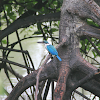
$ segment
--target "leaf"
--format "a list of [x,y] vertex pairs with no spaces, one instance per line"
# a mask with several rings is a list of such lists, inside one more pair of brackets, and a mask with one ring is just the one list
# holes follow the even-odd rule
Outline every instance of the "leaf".
[[20,16],[23,12],[23,7],[19,7],[18,11],[19,13]]
[[52,28],[51,27],[50,32],[55,32],[59,30],[56,28]]
[[33,32],[35,33],[31,35],[38,35],[43,34],[41,32],[37,31],[35,32]]
[[7,41],[6,40],[2,40],[3,45],[4,44],[7,44]]
[[87,23],[90,25],[92,25],[98,27],[100,26],[91,19],[87,19]]
[[12,11],[12,9],[11,5],[8,5],[8,11],[7,9],[8,12]]
[[95,59],[96,57],[96,53],[94,49],[93,48],[92,52],[94,56]]

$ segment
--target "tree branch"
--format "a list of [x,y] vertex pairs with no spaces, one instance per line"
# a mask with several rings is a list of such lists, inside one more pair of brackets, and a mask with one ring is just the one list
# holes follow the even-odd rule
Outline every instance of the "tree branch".
[[24,28],[36,23],[40,22],[53,21],[58,21],[60,18],[60,12],[56,12],[58,13],[55,13],[44,15],[33,16],[32,14],[31,16],[21,19],[19,19],[15,21],[11,24],[5,29],[1,31],[0,37],[0,41],[1,40],[8,35],[20,28]]
[[21,64],[11,61],[6,59],[0,58],[0,61],[4,62],[18,66],[24,68],[28,69],[32,71],[33,71],[35,70],[31,68]]
[[18,73],[12,69],[10,69],[12,68],[6,65],[6,67],[12,74],[21,79],[22,78],[24,77]]
[[100,25],[100,7],[93,1],[95,0],[82,0],[86,2],[85,5],[87,4],[88,8],[88,11],[89,9],[91,13],[89,13],[86,15]]
[[73,87],[74,87],[74,89],[78,88],[78,87],[87,82],[91,79],[92,79],[94,75],[99,71],[97,70],[98,71],[94,73],[90,73],[82,79],[77,82]]
[[75,16],[76,15],[80,17],[81,18],[91,18],[92,20],[100,25],[100,7],[93,1],[95,0],[82,0],[72,1],[75,3],[73,3],[69,0],[70,1],[67,0],[67,1],[63,3],[64,9],[61,9],[65,11],[65,10],[74,15]]
[[35,96],[35,100],[37,100],[38,90],[39,81],[39,77],[41,73],[41,72],[49,59],[50,59],[51,54],[49,54],[44,62],[40,68],[37,74],[36,79],[36,89]]
[[76,90],[73,91],[87,100],[92,100],[90,99],[78,91]]
[[90,26],[85,24],[85,25],[79,28],[76,33],[80,36],[88,36],[93,37],[99,39],[100,39],[100,29]]
[[92,43],[91,39],[87,37],[88,40],[92,45],[98,54],[99,56],[100,54],[100,52],[94,44],[95,43]]
[[[96,76],[97,68],[95,67],[85,60],[80,56],[79,57],[78,59],[79,59],[74,65],[75,67],[76,65],[79,71],[79,73],[77,71],[76,74],[77,74],[79,75],[75,75],[75,73],[74,74],[75,76],[78,76],[76,83],[78,81],[87,75],[89,75],[89,73],[95,73]],[[99,94],[100,90],[100,80],[99,79],[100,77],[94,76],[91,80],[87,82],[80,86],[83,88],[98,96],[100,97],[100,92]]]
[[94,0],[99,6],[100,6],[100,0]]
[[[36,77],[39,70],[37,70],[32,73],[21,79],[19,83],[15,86],[10,94],[6,99],[7,100],[17,100],[20,94],[25,91],[25,90],[31,86],[33,86],[36,82]],[[49,62],[51,63],[47,63],[49,64],[45,66],[41,72],[40,75],[39,79],[41,79],[38,81],[42,81],[45,80],[49,78],[56,78],[57,77],[56,74],[57,76],[57,71],[56,64],[53,63],[53,62]],[[14,95],[15,94],[17,95]]]
[[[59,75],[59,78],[58,78],[57,85],[56,85],[56,88],[54,93],[54,100],[63,100],[63,96],[64,96],[66,90],[66,83],[70,72],[70,69],[68,65],[65,66],[63,66],[60,68],[60,75]],[[63,64],[62,64],[63,65]]]

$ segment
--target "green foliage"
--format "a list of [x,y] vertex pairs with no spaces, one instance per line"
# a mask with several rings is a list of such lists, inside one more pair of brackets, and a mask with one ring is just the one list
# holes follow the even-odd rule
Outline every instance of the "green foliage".
[[[100,56],[98,52],[99,52],[100,48],[100,40],[95,38],[90,38],[88,41],[88,38],[84,36],[85,37],[81,37],[80,40],[81,47],[80,48],[81,53],[87,56],[90,52],[91,56],[90,59],[95,60],[94,59],[95,59],[96,62],[97,57],[99,57]],[[87,23],[92,26],[99,28],[99,25],[96,23],[91,19],[87,19]],[[91,42],[90,43],[90,41],[91,41]],[[98,51],[97,52],[97,50],[98,50]],[[89,54],[89,56],[90,56],[90,55]],[[92,58],[93,58],[93,59],[92,59]]]
[[92,26],[98,27],[100,26],[91,19],[87,19],[87,23]]
[[[34,0],[35,1],[31,0],[4,0],[4,2],[5,2],[3,6],[2,13],[3,17],[2,15],[1,19],[6,21],[4,21],[3,23],[4,26],[4,23],[5,22],[7,26],[8,25],[9,25],[15,21],[19,18],[23,18],[27,17],[31,15],[46,15],[44,14],[54,13],[60,11],[60,10],[63,0],[38,0],[40,1]],[[50,22],[37,23],[37,31],[36,31],[31,35],[40,35],[45,34],[44,36],[47,38],[52,37],[52,33],[53,34],[58,31],[59,25],[59,21],[53,22],[52,21]],[[27,29],[27,30],[31,32],[34,31],[33,27],[29,27],[29,29]],[[25,34],[24,36],[26,37],[27,36],[26,33],[26,29],[24,29],[23,30]],[[50,24],[51,22],[52,24],[52,25]],[[50,26],[54,25],[53,26],[53,27]]]
[[7,41],[6,40],[2,40],[3,45],[4,44],[7,44]]
[[84,37],[81,41],[80,39],[81,46],[80,51],[85,54],[87,54],[89,50],[91,47],[91,45],[88,40]]

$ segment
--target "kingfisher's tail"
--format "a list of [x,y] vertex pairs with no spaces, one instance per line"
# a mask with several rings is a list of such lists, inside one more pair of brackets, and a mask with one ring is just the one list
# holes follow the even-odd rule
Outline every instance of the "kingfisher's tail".
[[62,60],[57,54],[56,58],[57,57],[59,61],[63,61]]

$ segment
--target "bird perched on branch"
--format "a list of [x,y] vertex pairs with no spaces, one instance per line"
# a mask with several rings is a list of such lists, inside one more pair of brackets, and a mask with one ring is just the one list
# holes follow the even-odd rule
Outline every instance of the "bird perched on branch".
[[42,42],[36,42],[39,43],[44,43],[45,45],[45,47],[48,51],[50,53],[53,55],[55,55],[58,59],[59,61],[63,61],[62,60],[58,55],[58,53],[54,46],[50,44],[45,40]]

